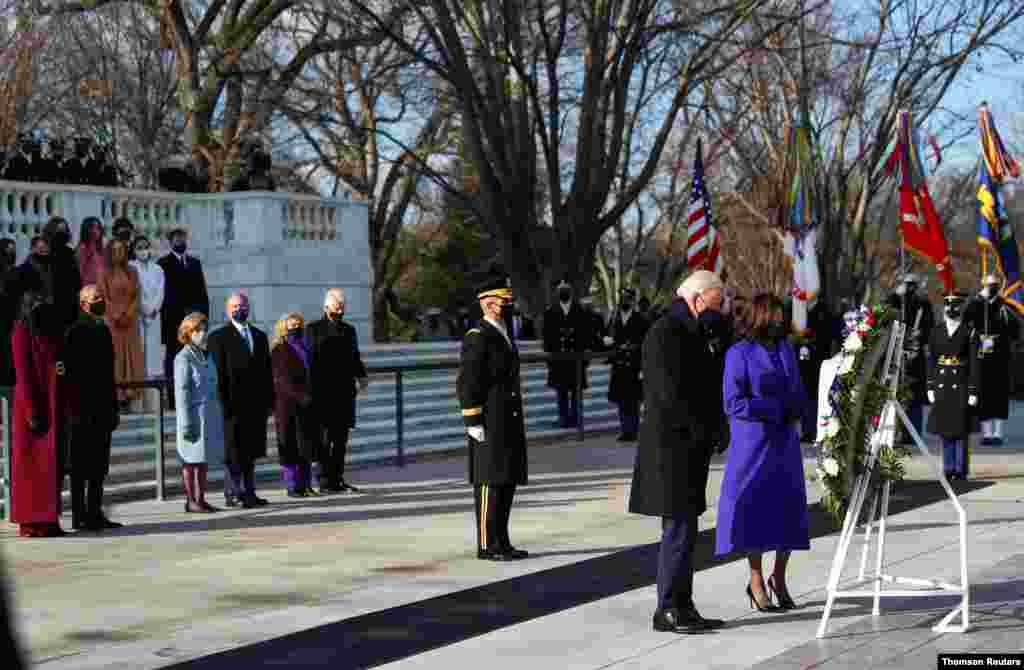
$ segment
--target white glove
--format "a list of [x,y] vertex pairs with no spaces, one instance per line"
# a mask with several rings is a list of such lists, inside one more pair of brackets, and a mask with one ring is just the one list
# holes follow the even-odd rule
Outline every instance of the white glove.
[[969,395],[968,398],[968,405],[972,407],[973,407],[977,406],[978,402],[978,397],[975,395]]
[[927,392],[927,396],[930,403],[934,404],[935,402],[935,392],[930,390]]
[[470,427],[467,427],[467,434],[474,440],[481,443],[485,441],[485,430],[483,426],[474,426]]
[[603,339],[604,346],[609,347],[610,347],[614,344],[614,340],[612,337],[606,336]]

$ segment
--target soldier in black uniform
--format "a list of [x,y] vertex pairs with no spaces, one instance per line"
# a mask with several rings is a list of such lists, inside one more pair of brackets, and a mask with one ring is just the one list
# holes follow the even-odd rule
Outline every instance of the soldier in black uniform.
[[941,437],[943,441],[943,460],[946,476],[950,479],[966,479],[969,468],[968,438],[973,431],[978,400],[978,385],[981,367],[978,363],[978,339],[975,331],[964,317],[967,298],[963,292],[945,296],[945,319],[932,329],[929,344],[931,361],[927,395],[932,406],[928,423],[928,431]]
[[1009,409],[1011,353],[1012,343],[1018,338],[1020,331],[1019,324],[1010,306],[999,294],[1001,282],[996,275],[988,275],[983,280],[979,297],[970,304],[965,318],[979,335],[980,379],[980,398],[978,417],[981,421],[982,438],[981,445],[1003,445],[1002,422],[1008,418]]
[[[927,357],[925,346],[935,326],[932,306],[917,293],[921,282],[917,275],[908,274],[886,302],[899,311],[898,317],[905,322],[907,334],[904,343],[904,351],[906,359],[905,376],[912,395],[907,408],[908,417],[919,434],[923,431],[923,409],[926,397],[927,385]],[[910,439],[904,436],[905,442]]]
[[[807,325],[810,335],[806,342],[800,345],[797,350],[800,373],[805,389],[811,389],[817,392],[822,363],[837,353],[841,346],[843,325],[842,320],[835,316],[828,308],[823,297],[819,296],[818,300],[809,312]],[[802,433],[804,441],[813,442],[815,438],[817,417],[815,412],[807,412],[802,424]]]
[[480,324],[466,333],[462,347],[460,371],[457,380],[457,391],[468,435],[469,478],[475,489],[477,556],[480,560],[506,561],[526,558],[529,554],[512,546],[508,531],[509,517],[516,486],[527,484],[526,443],[520,380],[520,366],[518,352],[504,325],[503,312],[514,298],[507,278],[490,279],[478,288],[478,297],[483,314]]
[[620,442],[637,440],[639,428],[639,410],[643,392],[641,375],[642,367],[642,347],[644,338],[650,325],[645,316],[635,311],[636,291],[632,289],[624,289],[621,294],[618,311],[609,322],[605,344],[615,351],[609,361],[612,367],[608,393],[609,401],[618,405],[621,428]]
[[[564,280],[557,285],[558,302],[545,311],[543,327],[543,348],[545,352],[554,353],[582,352],[588,349],[593,333],[591,318],[573,298],[573,291],[569,284]],[[562,428],[570,428],[577,425],[577,379],[578,371],[576,361],[549,361],[548,366],[548,376],[547,385],[555,389],[557,394],[559,411],[559,420],[556,425]],[[587,388],[587,376],[584,372],[580,390]]]

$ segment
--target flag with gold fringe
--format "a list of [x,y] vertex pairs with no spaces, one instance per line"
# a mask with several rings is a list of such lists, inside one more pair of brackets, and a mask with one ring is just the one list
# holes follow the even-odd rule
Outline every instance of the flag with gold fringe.
[[[1019,252],[1014,231],[1003,202],[1002,188],[1011,177],[1020,177],[1019,165],[1006,150],[995,127],[988,105],[983,103],[979,108],[979,127],[982,156],[979,164],[977,197],[979,204],[977,219],[977,238],[981,254],[981,271],[983,276],[992,271],[997,272],[1003,279],[1002,297],[1024,316],[1024,287],[1021,280]],[[995,266],[994,271],[989,269],[989,255],[993,258]]]

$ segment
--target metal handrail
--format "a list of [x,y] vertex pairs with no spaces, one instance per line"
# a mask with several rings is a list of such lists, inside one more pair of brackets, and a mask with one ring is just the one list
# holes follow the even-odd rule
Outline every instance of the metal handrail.
[[[384,375],[391,374],[395,375],[396,465],[403,468],[406,464],[404,418],[404,375],[410,373],[460,368],[460,362],[457,356],[446,356],[446,360],[379,365],[370,365],[366,367],[368,375]],[[594,360],[605,359],[613,355],[613,351],[588,351],[582,352],[523,354],[519,363],[528,365],[558,361],[576,362],[576,376],[575,413],[578,418],[576,436],[578,441],[583,441],[585,437],[584,415],[582,401],[583,380],[586,363]],[[157,434],[155,442],[156,500],[166,501],[166,468],[164,458],[165,449],[164,398],[162,391],[170,385],[164,377],[157,377],[144,380],[116,384],[117,388],[123,390],[152,388],[159,391],[157,426]],[[7,519],[10,514],[10,447],[12,443],[12,422],[10,416],[10,407],[13,387],[0,387],[0,398],[3,402],[6,439],[5,444],[6,457],[4,461],[4,514]]]

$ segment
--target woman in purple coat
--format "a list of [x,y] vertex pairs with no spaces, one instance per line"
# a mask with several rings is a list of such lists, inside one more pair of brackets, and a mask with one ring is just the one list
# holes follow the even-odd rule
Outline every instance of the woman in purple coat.
[[[716,535],[716,554],[742,553],[747,555],[751,573],[746,592],[752,606],[761,611],[779,610],[772,602],[772,593],[777,596],[781,609],[792,609],[795,605],[787,589],[785,571],[791,550],[809,550],[807,503],[800,439],[801,421],[809,406],[794,352],[787,340],[782,301],[766,293],[756,296],[750,305],[745,318],[744,337],[727,352],[723,388],[724,409],[730,423],[731,437],[720,498]],[[776,556],[772,576],[765,582],[762,570],[762,553],[775,550]]]

